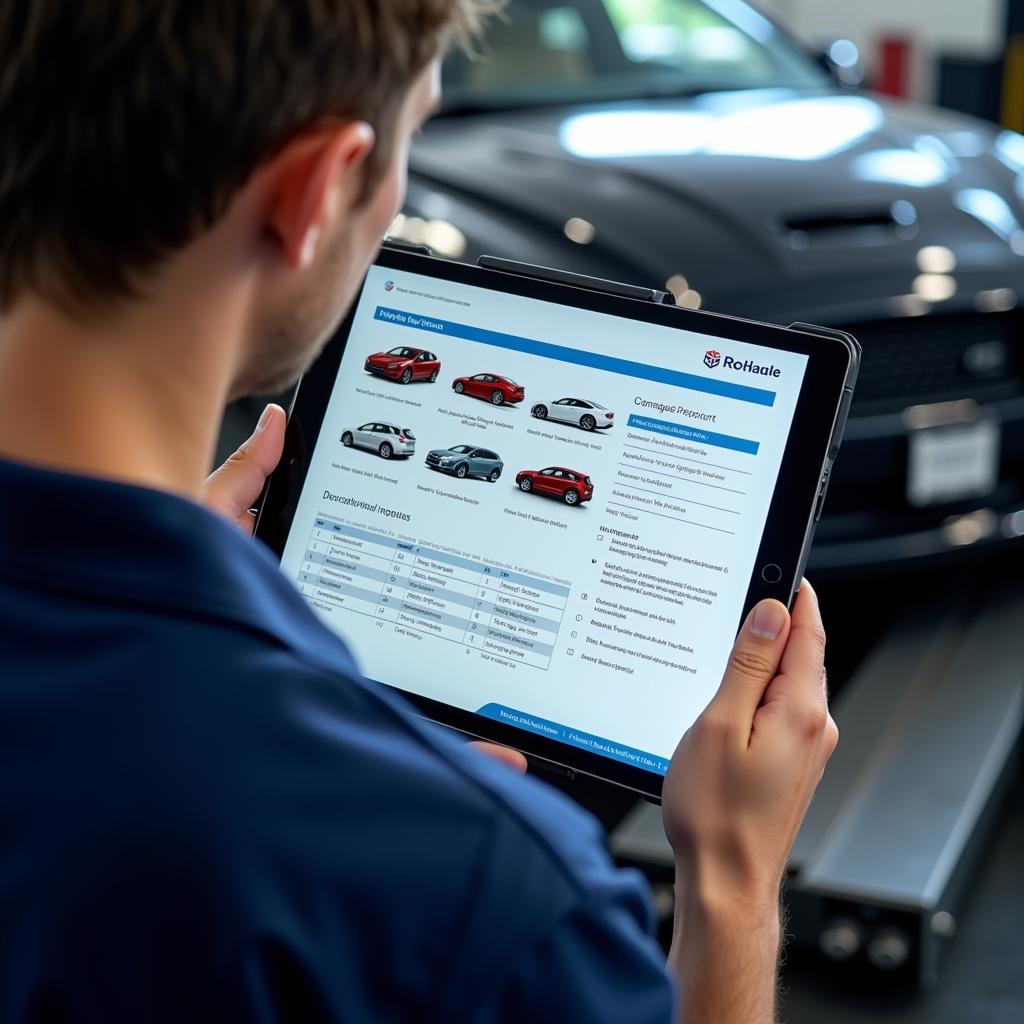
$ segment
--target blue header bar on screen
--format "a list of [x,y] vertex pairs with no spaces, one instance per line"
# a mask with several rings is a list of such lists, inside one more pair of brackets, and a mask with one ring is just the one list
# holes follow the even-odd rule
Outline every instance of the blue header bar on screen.
[[777,392],[648,365],[630,360],[543,342],[389,308],[378,305],[375,315],[376,320],[441,336],[453,337],[596,369],[772,408]]
[[663,434],[679,439],[703,445],[722,448],[757,456],[760,448],[760,442],[709,431],[699,428],[634,414],[628,417],[628,427]]

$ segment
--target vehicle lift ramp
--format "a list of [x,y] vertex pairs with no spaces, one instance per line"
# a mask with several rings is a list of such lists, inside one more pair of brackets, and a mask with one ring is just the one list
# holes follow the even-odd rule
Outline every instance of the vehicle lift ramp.
[[[898,622],[868,655],[832,707],[842,736],[792,852],[786,890],[790,934],[797,943],[815,947],[830,961],[870,968],[927,989],[937,982],[941,946],[955,933],[957,913],[1006,791],[1014,780],[1024,713],[1024,586],[972,593],[968,582],[965,597],[932,599]],[[673,860],[662,830],[660,809],[642,802],[611,835],[612,851],[620,861],[642,868],[655,884],[656,906],[663,915],[669,910]]]

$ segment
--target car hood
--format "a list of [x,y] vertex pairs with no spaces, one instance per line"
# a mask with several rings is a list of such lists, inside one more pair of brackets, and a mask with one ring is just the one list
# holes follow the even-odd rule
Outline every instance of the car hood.
[[[468,257],[486,251],[528,260],[534,248],[551,259],[564,251],[566,267],[613,266],[657,285],[677,274],[729,312],[765,313],[792,305],[806,312],[807,283],[814,282],[823,303],[844,302],[849,276],[887,278],[900,273],[905,293],[920,270],[921,248],[940,244],[953,252],[961,272],[1007,268],[1020,275],[1024,214],[1018,194],[1024,173],[1024,139],[967,117],[844,91],[803,94],[777,90],[708,94],[693,99],[619,103],[447,117],[433,122],[415,151],[413,165],[420,187],[470,238]],[[473,211],[482,224],[499,216],[505,226],[491,238],[476,236]],[[577,218],[579,245],[566,238],[567,224]],[[508,225],[518,225],[523,243],[516,250]]]
[[367,361],[375,365],[383,365],[403,362],[408,361],[408,357],[404,357],[393,355],[389,355],[385,353],[378,353],[369,356]]

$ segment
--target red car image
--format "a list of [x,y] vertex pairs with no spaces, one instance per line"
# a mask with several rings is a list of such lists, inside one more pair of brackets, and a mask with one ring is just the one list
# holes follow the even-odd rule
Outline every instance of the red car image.
[[516,483],[520,490],[527,494],[531,492],[553,496],[562,499],[567,505],[574,506],[593,498],[593,485],[590,477],[580,472],[562,467],[549,467],[538,471],[520,471],[516,477]]
[[456,393],[486,399],[495,405],[514,404],[521,402],[525,399],[525,388],[506,377],[488,373],[481,373],[471,377],[458,377],[453,381],[452,388]]
[[406,384],[419,380],[435,381],[441,369],[441,364],[434,352],[401,346],[388,351],[372,354],[367,358],[364,368],[369,373]]

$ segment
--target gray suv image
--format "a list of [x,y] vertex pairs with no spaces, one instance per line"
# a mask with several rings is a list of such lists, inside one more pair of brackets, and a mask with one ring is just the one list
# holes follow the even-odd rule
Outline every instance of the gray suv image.
[[344,431],[341,437],[341,443],[347,447],[357,447],[372,451],[387,461],[393,457],[409,457],[415,453],[415,437],[410,429],[384,422],[369,422],[357,428]]
[[425,461],[428,467],[435,470],[448,473],[461,479],[469,476],[482,477],[493,483],[497,481],[501,475],[504,464],[500,457],[492,451],[482,448],[466,445],[460,445],[445,449],[431,450]]

